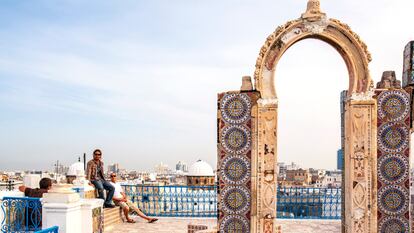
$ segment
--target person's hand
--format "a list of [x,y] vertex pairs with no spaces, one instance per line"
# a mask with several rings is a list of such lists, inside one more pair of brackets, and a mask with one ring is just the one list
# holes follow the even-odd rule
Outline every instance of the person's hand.
[[19,191],[24,192],[25,192],[26,187],[23,185],[18,187]]
[[94,187],[94,185],[90,182],[88,182],[89,185]]

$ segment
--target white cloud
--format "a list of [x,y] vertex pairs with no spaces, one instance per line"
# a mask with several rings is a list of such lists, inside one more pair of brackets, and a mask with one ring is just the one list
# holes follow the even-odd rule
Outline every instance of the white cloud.
[[[195,155],[215,164],[215,138],[216,94],[222,91],[239,89],[242,75],[252,75],[257,55],[267,36],[279,25],[299,16],[305,9],[306,1],[212,1],[206,2],[180,1],[174,4],[157,1],[130,4],[66,3],[64,7],[45,4],[34,6],[32,14],[22,15],[10,9],[9,14],[17,19],[11,25],[0,30],[0,81],[9,83],[0,96],[0,103],[7,104],[34,114],[46,109],[56,113],[80,114],[87,121],[94,121],[96,116],[107,116],[109,125],[127,121],[131,129],[125,129],[123,141],[92,134],[79,126],[79,131],[102,141],[103,146],[111,147],[110,151],[116,153],[117,146],[122,148],[126,158],[139,154],[149,155],[141,161],[132,163],[132,167],[150,163],[154,160],[166,160],[170,162],[184,158],[191,161]],[[347,74],[342,60],[334,50],[318,43],[306,42],[295,45],[282,59],[276,78],[282,111],[280,127],[283,142],[280,153],[283,159],[300,160],[317,167],[312,161],[327,157],[324,167],[333,167],[339,138],[339,105],[339,92],[343,86],[347,86]],[[367,44],[374,59],[370,66],[374,80],[378,81],[383,70],[394,69],[401,75],[402,51],[405,43],[414,38],[414,29],[410,17],[414,2],[410,0],[395,2],[385,1],[322,1],[322,8],[330,17],[337,18],[349,24]],[[171,149],[154,149],[146,145],[151,137],[169,139],[166,143]],[[307,158],[304,154],[310,153],[309,148],[325,137],[333,138],[329,146],[318,145]],[[76,146],[88,144],[67,145],[63,143],[59,150],[73,151]],[[153,132],[150,137],[145,133],[135,131],[150,127]],[[105,125],[106,129],[119,137],[123,134]],[[304,145],[293,153],[291,146]],[[38,153],[55,154],[41,148]],[[317,135],[309,139],[308,130]],[[166,130],[176,135],[163,135]],[[23,153],[16,150],[15,155],[19,156]],[[333,98],[325,103],[323,98]],[[319,60],[311,59],[314,54]],[[7,148],[12,154],[14,148]],[[311,67],[319,67],[319,72]]]

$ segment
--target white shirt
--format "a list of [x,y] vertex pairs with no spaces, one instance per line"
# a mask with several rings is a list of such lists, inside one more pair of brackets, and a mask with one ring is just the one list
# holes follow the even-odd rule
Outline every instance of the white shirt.
[[124,191],[123,190],[120,184],[118,183],[108,182],[115,188],[113,197],[116,198],[123,198],[122,194],[120,193]]

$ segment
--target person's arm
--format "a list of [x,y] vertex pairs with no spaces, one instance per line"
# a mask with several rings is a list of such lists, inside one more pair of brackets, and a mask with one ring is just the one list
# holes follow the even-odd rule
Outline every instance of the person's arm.
[[121,201],[125,202],[124,198],[117,198],[113,197],[112,199],[115,201]]
[[123,199],[126,203],[127,200],[127,197],[125,193],[123,192],[121,192],[122,197],[123,195]]
[[25,193],[23,194],[27,197],[32,197],[33,193],[33,189],[31,188],[29,188],[25,186],[21,186],[20,185],[19,190]]
[[19,191],[23,192],[24,194],[26,189],[26,188],[27,187],[23,185],[18,187]]

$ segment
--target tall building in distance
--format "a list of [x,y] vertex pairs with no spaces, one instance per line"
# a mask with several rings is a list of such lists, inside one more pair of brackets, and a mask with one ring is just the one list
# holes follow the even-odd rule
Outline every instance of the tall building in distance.
[[176,165],[176,171],[188,172],[188,165],[186,163],[179,161]]
[[345,106],[347,95],[348,90],[345,90],[340,93],[340,107],[341,127],[341,147],[337,152],[337,169],[339,170],[343,170],[344,162],[344,157],[345,137]]
[[120,169],[119,164],[117,163],[113,164],[108,166],[108,174],[114,173],[118,174]]
[[337,169],[339,170],[343,170],[344,160],[344,151],[341,149],[340,148],[337,152]]

